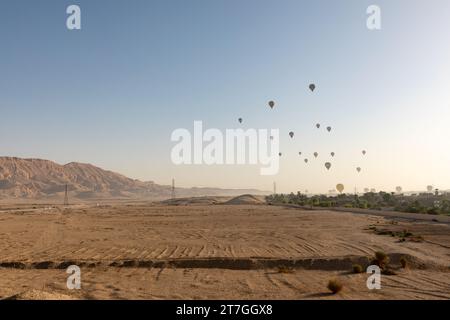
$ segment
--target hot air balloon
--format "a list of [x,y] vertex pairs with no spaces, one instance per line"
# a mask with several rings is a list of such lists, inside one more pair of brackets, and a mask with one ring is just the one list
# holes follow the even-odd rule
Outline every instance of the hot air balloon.
[[240,118],[238,119],[239,123],[242,123],[243,119],[242,121],[242,118]]
[[316,125],[317,130],[318,129],[320,128],[320,124],[318,122]]
[[280,158],[282,155],[281,151],[279,154]]
[[270,140],[273,140],[273,136],[270,136]]
[[358,173],[362,170],[360,169],[362,168],[358,167],[356,169]]
[[396,188],[396,192],[399,193],[403,192],[402,191],[402,187],[401,186],[397,186]]
[[317,152],[314,152],[314,157],[317,158],[318,154]]
[[366,150],[362,150],[362,154],[365,155],[366,154]]
[[329,132],[333,129],[329,126],[327,128],[328,133]]
[[331,163],[330,162],[326,162],[325,165],[325,166],[328,171],[331,167]]
[[427,191],[430,192],[434,191],[433,190],[433,186],[432,185],[428,185],[427,187]]
[[268,103],[269,107],[273,109],[273,108],[275,104],[275,102],[273,101],[269,101]]
[[299,152],[299,155],[303,154],[301,153],[303,152]]
[[331,156],[334,157],[335,153],[333,152],[331,152]]
[[308,163],[308,159],[306,157],[304,160],[305,163]]
[[338,184],[336,185],[336,189],[339,193],[343,193],[342,192],[344,189],[344,185],[342,184]]
[[289,135],[292,139],[294,136],[294,132],[290,131],[292,132],[289,132]]
[[310,83],[309,88],[312,92],[314,91],[316,87],[315,84],[311,84]]

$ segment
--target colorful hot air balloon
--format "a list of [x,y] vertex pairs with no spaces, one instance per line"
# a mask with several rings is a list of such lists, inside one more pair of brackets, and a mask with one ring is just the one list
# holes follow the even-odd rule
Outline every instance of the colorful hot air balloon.
[[328,171],[331,167],[331,163],[330,162],[326,162],[325,165],[325,166]]
[[314,91],[316,87],[315,84],[311,84],[310,83],[309,88],[312,92]]
[[292,139],[294,136],[294,132],[290,131],[292,132],[289,132],[289,135]]
[[271,109],[273,109],[273,108],[275,104],[275,102],[273,101],[269,101],[268,104]]
[[344,185],[342,184],[338,184],[336,185],[336,189],[339,193],[343,193],[342,192],[344,189]]

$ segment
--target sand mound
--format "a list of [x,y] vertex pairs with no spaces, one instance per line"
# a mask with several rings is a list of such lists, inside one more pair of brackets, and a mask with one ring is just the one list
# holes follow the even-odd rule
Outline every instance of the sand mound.
[[49,292],[38,290],[32,289],[34,290],[25,291],[11,296],[4,299],[5,300],[75,300],[72,297],[67,295],[55,292]]
[[229,199],[229,197],[221,197],[207,196],[205,197],[196,197],[180,198],[170,199],[162,201],[161,202],[162,204],[173,205],[182,205],[180,206],[187,205],[212,205],[216,204],[221,203]]
[[231,199],[225,202],[224,204],[229,205],[251,205],[264,204],[264,200],[263,197],[259,197],[252,195],[247,195],[249,194],[245,195],[242,195]]

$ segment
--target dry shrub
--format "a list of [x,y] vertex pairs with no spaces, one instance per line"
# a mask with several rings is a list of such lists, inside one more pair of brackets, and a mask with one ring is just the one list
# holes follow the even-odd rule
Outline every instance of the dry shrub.
[[294,273],[294,269],[293,267],[283,266],[279,266],[278,269],[278,273],[283,273],[287,274]]
[[400,263],[402,267],[403,268],[407,268],[408,264],[408,262],[406,258],[407,257],[401,257],[400,259]]
[[327,287],[333,294],[337,294],[339,292],[343,289],[343,285],[339,280],[335,279],[329,281]]
[[375,256],[374,263],[380,267],[381,269],[385,269],[389,263],[390,260],[387,254],[381,251],[377,251],[376,253],[375,251]]
[[363,272],[363,268],[362,266],[358,264],[354,264],[352,267],[353,274],[354,273],[361,273]]

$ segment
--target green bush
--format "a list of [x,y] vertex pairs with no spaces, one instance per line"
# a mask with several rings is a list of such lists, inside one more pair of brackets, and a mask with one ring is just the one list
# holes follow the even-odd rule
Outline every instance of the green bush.
[[363,200],[359,202],[358,207],[363,209],[367,209],[369,206],[367,201]]
[[436,215],[440,214],[439,213],[439,210],[438,209],[434,207],[431,207],[427,209],[427,214]]

